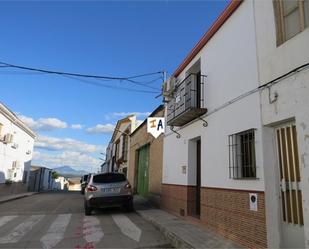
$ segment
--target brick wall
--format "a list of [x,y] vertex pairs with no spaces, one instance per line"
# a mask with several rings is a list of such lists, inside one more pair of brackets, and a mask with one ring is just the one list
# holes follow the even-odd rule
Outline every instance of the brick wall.
[[[267,246],[266,221],[265,214],[265,202],[264,193],[261,192],[213,188],[207,188],[203,187],[201,190],[201,210],[200,223],[220,234],[232,240],[249,248],[266,248]],[[162,188],[161,207],[177,215],[182,216],[180,209],[184,210],[184,215],[190,215],[190,213],[194,213],[194,186],[188,186],[168,184],[162,184]],[[258,211],[250,211],[249,197],[249,193],[258,193]]]
[[191,212],[194,211],[195,207],[194,202],[192,195],[194,191],[194,187],[190,186],[180,185],[166,184],[162,184],[161,205],[161,207],[174,213],[183,216],[181,215],[186,215]]
[[265,215],[265,200],[263,192],[258,192],[258,211],[250,211],[249,196],[250,192],[257,193],[253,191],[232,190],[209,188],[202,188],[201,193],[201,221],[221,234],[250,248],[267,248],[266,220]]

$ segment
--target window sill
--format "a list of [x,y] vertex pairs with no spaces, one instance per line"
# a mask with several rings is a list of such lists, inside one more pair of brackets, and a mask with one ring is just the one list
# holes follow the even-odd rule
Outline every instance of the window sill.
[[237,180],[251,180],[249,181],[256,180],[260,180],[260,178],[250,177],[244,177],[240,178],[232,178],[230,179]]

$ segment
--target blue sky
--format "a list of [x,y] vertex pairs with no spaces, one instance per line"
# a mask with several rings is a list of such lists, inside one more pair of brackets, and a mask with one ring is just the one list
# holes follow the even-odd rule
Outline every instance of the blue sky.
[[[71,1],[39,2],[35,1],[23,2],[0,2],[0,30],[1,34],[0,51],[0,61],[14,64],[51,70],[122,77],[160,71],[165,69],[171,74],[210,26],[228,3],[224,1],[139,1],[134,2],[122,1],[111,2],[101,1]],[[76,168],[89,170],[98,167],[100,162],[98,158],[110,139],[112,126],[127,113],[139,112],[139,119],[144,119],[146,114],[152,111],[161,103],[162,99],[155,99],[156,94],[133,92],[118,89],[98,87],[86,84],[68,77],[27,72],[10,68],[0,68],[1,101],[22,117],[25,122],[35,130],[38,135],[33,162],[51,167],[67,164]],[[90,81],[115,87],[125,87],[137,90],[154,90],[126,82],[112,81],[107,82],[92,80]],[[148,85],[153,88],[159,88],[163,81],[160,79]],[[145,82],[157,78],[158,75],[138,80]]]

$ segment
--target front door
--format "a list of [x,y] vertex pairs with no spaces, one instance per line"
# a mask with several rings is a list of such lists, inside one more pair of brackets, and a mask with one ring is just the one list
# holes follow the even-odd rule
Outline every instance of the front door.
[[305,244],[304,235],[304,228],[302,200],[302,190],[300,172],[296,125],[293,123],[289,123],[276,128],[277,153],[278,157],[280,189],[281,220],[282,224],[281,238],[281,247],[286,248],[304,248]]
[[138,168],[137,177],[138,175],[137,184],[137,193],[141,195],[144,195],[148,193],[149,179],[149,146],[147,145],[138,150]]

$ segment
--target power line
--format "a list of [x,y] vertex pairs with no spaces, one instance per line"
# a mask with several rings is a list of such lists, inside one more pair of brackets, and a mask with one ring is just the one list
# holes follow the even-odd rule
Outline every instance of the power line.
[[90,78],[102,79],[117,80],[124,80],[136,82],[131,79],[134,79],[149,76],[159,74],[163,74],[163,71],[161,71],[149,73],[137,75],[126,77],[120,77],[106,76],[96,75],[84,74],[67,72],[59,71],[55,71],[43,69],[28,67],[17,65],[7,63],[3,62],[0,62],[3,66],[0,66],[1,67],[7,67],[16,68],[24,70],[35,71],[44,73],[53,74],[64,75],[81,77]]
[[[126,81],[133,84],[144,87],[152,89],[158,91],[160,91],[160,89],[156,87],[150,86],[148,84],[156,81],[160,78],[153,79],[150,81],[146,82],[142,82],[134,80],[134,79],[139,78],[146,77],[159,74],[163,74],[165,72],[161,71],[148,73],[126,77],[117,77],[107,76],[97,75],[85,74],[75,73],[60,71],[54,71],[45,69],[35,68],[11,64],[4,62],[0,62],[0,67],[8,68],[12,68],[30,71],[40,73],[54,74],[64,76],[69,76],[87,78],[91,78],[100,80],[105,81],[110,81],[115,80],[122,81]],[[129,89],[131,88],[127,88],[127,90]],[[133,90],[135,89],[130,89]],[[146,92],[148,91],[143,91]]]
[[120,87],[108,85],[105,85],[101,83],[97,82],[90,81],[82,78],[76,78],[76,76],[62,75],[64,77],[71,78],[69,79],[76,80],[82,83],[99,87],[108,88],[112,89],[128,91],[133,92],[147,93],[154,94],[158,94],[158,91],[154,91],[142,90],[128,88],[124,87]]

